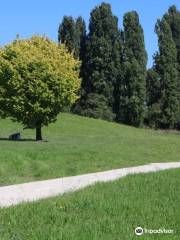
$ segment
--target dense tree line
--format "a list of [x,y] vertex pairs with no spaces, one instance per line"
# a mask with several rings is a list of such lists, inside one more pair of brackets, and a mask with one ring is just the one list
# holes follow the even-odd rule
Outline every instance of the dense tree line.
[[92,10],[90,20],[88,33],[86,33],[85,21],[80,17],[75,20],[71,17],[65,17],[59,27],[58,38],[60,43],[65,43],[69,50],[75,57],[80,59],[82,63],[81,67],[80,76],[82,80],[79,100],[72,106],[72,111],[81,115],[97,118],[112,120],[135,126],[141,126],[145,123],[152,127],[161,128],[180,128],[180,13],[175,6],[170,7],[168,11],[162,18],[158,20],[155,27],[155,31],[158,37],[159,50],[154,56],[154,63],[151,69],[146,70],[147,60],[147,54],[145,49],[144,34],[137,12],[133,11],[125,14],[123,20],[123,29],[119,29],[118,24],[118,18],[113,15],[110,4],[103,3]]
[[55,121],[57,116],[67,105],[71,105],[72,112],[85,116],[119,122],[139,127],[145,125],[156,128],[171,129],[180,129],[180,12],[173,5],[155,25],[155,33],[157,34],[159,50],[154,55],[154,62],[152,68],[147,70],[147,54],[145,49],[144,34],[139,18],[138,13],[134,11],[126,13],[123,18],[123,29],[119,29],[118,19],[112,12],[110,4],[103,3],[92,10],[89,25],[89,31],[87,32],[85,22],[81,16],[74,20],[71,16],[65,16],[59,27],[58,36],[59,45],[44,37],[35,36],[26,40],[17,39],[11,43],[0,49],[0,117],[10,117],[14,120],[22,123],[27,128],[36,129],[36,140],[42,140],[41,128]]
[[161,19],[157,21],[155,28],[158,38],[159,50],[154,56],[154,64],[152,68],[148,70],[147,75],[147,105],[148,109],[147,118],[147,122],[151,126],[158,128],[180,128],[180,13],[175,6],[171,6],[165,15]]

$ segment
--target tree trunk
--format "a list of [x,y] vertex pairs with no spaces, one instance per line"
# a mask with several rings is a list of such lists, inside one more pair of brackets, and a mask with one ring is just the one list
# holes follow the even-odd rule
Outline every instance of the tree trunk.
[[42,135],[41,126],[37,126],[39,127],[36,127],[36,141],[42,141]]

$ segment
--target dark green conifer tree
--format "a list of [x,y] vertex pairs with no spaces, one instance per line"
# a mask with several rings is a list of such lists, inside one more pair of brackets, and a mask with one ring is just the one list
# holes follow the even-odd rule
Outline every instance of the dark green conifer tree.
[[[80,59],[81,63],[80,72],[81,83],[81,87],[79,91],[79,96],[84,95],[84,91],[85,71],[86,73],[85,66],[86,46],[86,26],[85,22],[82,17],[78,17],[76,21],[71,17],[64,16],[62,23],[59,25],[58,38],[59,43],[64,43],[70,52],[74,53],[74,57],[78,59]],[[76,113],[78,111],[79,107],[79,99],[73,106],[69,106],[65,109],[63,110],[68,111],[72,110],[71,111]]]
[[85,22],[82,17],[78,17],[75,23],[76,35],[75,33],[76,37],[76,41],[75,39],[76,45],[76,56],[78,56],[80,60],[82,60],[83,61],[85,53],[86,34],[86,26]]
[[76,38],[75,23],[74,19],[70,16],[64,16],[64,17],[61,24],[59,26],[58,35],[58,39],[59,43],[64,43],[70,52],[73,52],[75,50],[76,44]]
[[[170,26],[172,32],[172,36],[174,41],[176,45],[177,52],[178,70],[179,74],[178,75],[178,91],[179,105],[180,103],[180,11],[177,10],[176,5],[175,7],[174,5],[169,8],[168,13],[167,12],[164,16],[166,20]],[[180,130],[180,108],[179,110],[177,124],[177,126]]]
[[177,51],[175,43],[173,39],[172,32],[170,27],[164,17],[162,20],[158,20],[155,30],[158,36],[159,51],[158,55],[155,59],[155,65],[157,73],[160,79],[160,104],[161,116],[159,124],[158,122],[159,127],[166,128],[173,128],[177,127],[177,121],[179,109],[178,94],[178,72],[177,55]]
[[[160,78],[155,68],[155,66],[153,66],[150,70],[149,68],[147,72],[146,83],[146,112],[145,123],[149,125],[150,127],[157,128],[159,123],[161,119],[160,100]],[[158,55],[156,55],[153,57],[157,59]]]
[[146,74],[147,54],[145,49],[144,38],[143,30],[140,24],[138,14],[134,11],[128,13],[124,15],[124,31],[123,38],[124,42],[123,55],[123,71],[120,83],[119,92],[120,97],[119,98],[119,110],[118,119],[119,121],[130,125],[139,126],[143,124],[145,112],[146,89],[145,85],[146,81]]
[[96,118],[100,118],[109,120],[113,120],[115,118],[114,107],[115,104],[114,93],[116,82],[119,74],[120,68],[120,53],[121,49],[120,38],[120,33],[118,29],[118,19],[112,13],[110,4],[103,3],[97,7],[91,12],[91,16],[89,28],[89,33],[87,37],[86,45],[85,68],[84,80],[85,78],[84,87],[84,94],[81,98],[79,102],[79,107],[77,113],[87,116]]
[[169,12],[165,14],[164,17],[167,22],[170,26],[172,34],[173,39],[175,43],[177,51],[177,57],[179,65],[180,65],[180,11],[177,10],[176,6],[171,6],[168,11]]
[[81,62],[80,72],[81,82],[81,87],[79,91],[79,98],[71,108],[71,110],[74,114],[75,113],[79,114],[80,110],[81,110],[80,101],[83,95],[84,97],[85,93],[85,89],[86,73],[86,54],[87,56],[86,47],[86,42],[87,38],[86,31],[86,26],[85,21],[81,18],[83,17],[79,17],[76,21],[76,44],[77,42],[76,49],[76,54],[79,58]]
[[86,26],[85,22],[82,17],[78,17],[76,21],[76,56],[78,56],[81,62],[80,74],[81,80],[83,82],[81,82],[80,97],[83,93],[84,95],[84,85],[86,73],[86,42],[87,38],[86,31]]
[[83,17],[78,17],[77,20],[74,20],[71,16],[69,17],[65,16],[63,19],[63,20],[59,27],[58,34],[58,39],[59,43],[64,43],[67,47],[70,52],[74,52],[74,56],[77,58],[81,58],[79,59],[82,60],[84,52],[84,49],[86,37],[86,28],[85,21],[81,18]]

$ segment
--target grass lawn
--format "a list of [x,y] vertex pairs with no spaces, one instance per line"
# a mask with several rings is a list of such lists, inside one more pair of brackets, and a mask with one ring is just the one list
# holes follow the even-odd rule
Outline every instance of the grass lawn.
[[[5,185],[33,181],[33,180],[46,179],[92,172],[107,170],[124,167],[144,164],[154,162],[159,162],[180,161],[180,135],[173,133],[167,133],[160,131],[147,130],[143,129],[139,129],[114,123],[82,117],[70,114],[61,114],[57,122],[51,125],[47,128],[43,128],[43,137],[49,141],[40,143],[30,140],[26,140],[35,138],[35,131],[31,130],[22,130],[22,126],[7,120],[0,120],[0,185]],[[21,132],[26,141],[12,141],[2,140],[10,134],[19,131]]]
[[[115,182],[99,184],[77,192],[58,197],[29,204],[23,204],[18,206],[0,210],[0,239],[5,240],[10,240],[14,239],[21,240],[97,240],[110,240],[155,239],[180,240],[180,182],[180,169],[176,169],[155,173],[135,175],[129,176]],[[147,234],[140,237],[135,237],[134,230],[138,226],[149,229],[157,229],[162,228],[175,230],[173,234],[167,235],[156,234],[154,235]]]

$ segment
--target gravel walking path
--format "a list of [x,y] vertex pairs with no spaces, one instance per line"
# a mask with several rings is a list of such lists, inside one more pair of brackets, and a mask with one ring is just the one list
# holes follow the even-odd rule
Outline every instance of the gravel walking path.
[[119,169],[108,171],[88,174],[70,177],[67,177],[56,179],[41,181],[34,182],[15,185],[0,187],[0,207],[8,207],[12,205],[16,205],[23,202],[30,202],[38,200],[63,194],[63,193],[75,191],[77,190],[96,183],[97,182],[103,182],[112,181],[123,177],[129,174],[133,174],[153,172],[169,169],[180,168],[180,162],[170,163],[155,163],[142,166],[132,167]]

